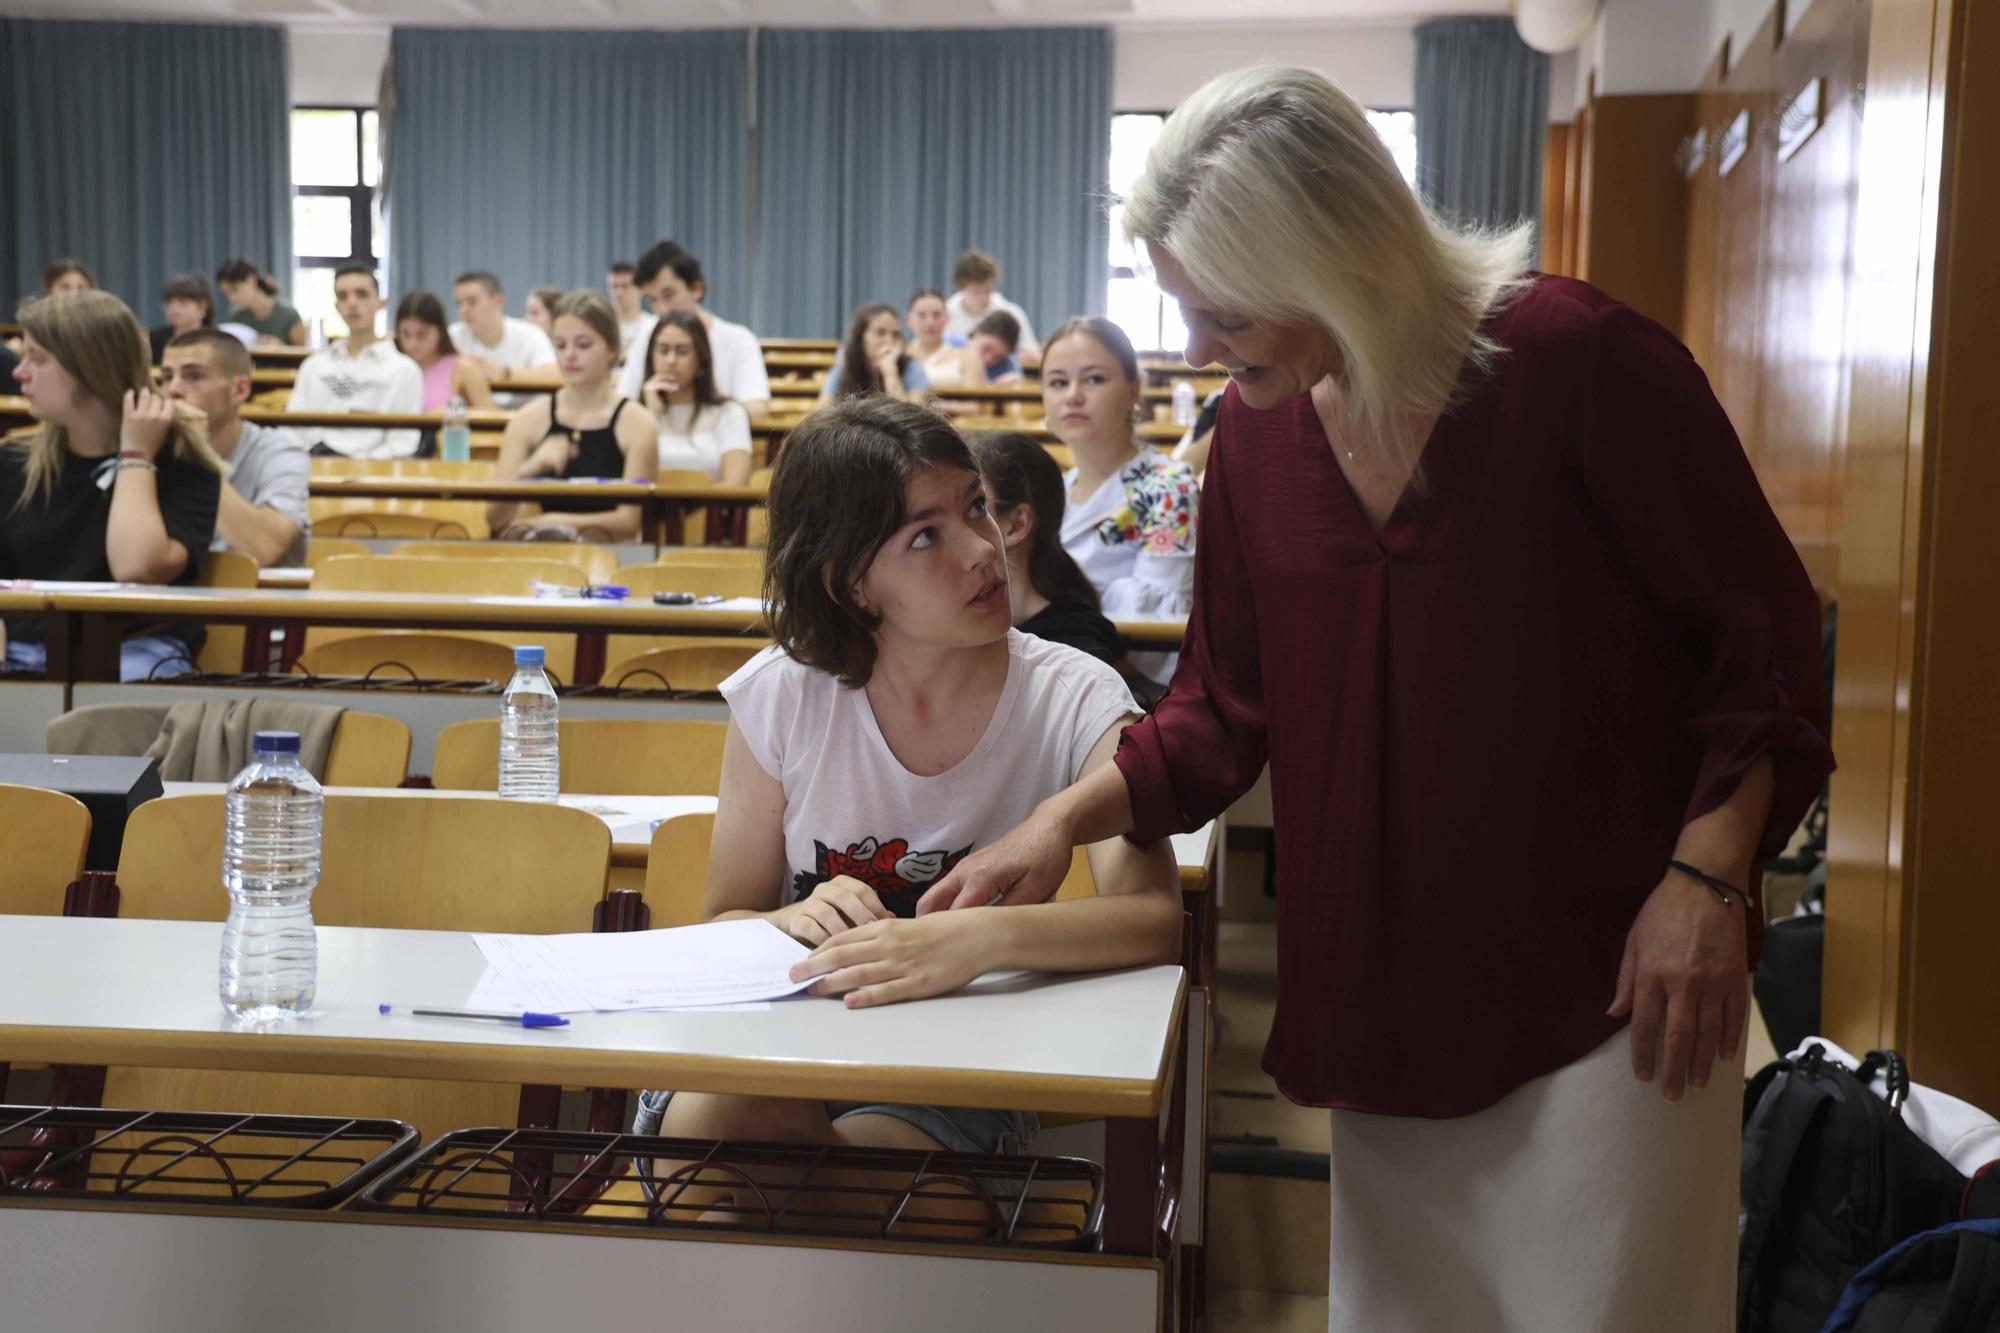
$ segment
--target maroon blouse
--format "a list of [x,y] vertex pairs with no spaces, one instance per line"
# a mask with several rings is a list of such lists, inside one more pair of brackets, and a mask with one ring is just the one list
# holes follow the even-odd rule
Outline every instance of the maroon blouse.
[[1685,349],[1660,327],[1580,281],[1544,276],[1486,326],[1505,352],[1490,372],[1469,379],[1422,454],[1427,493],[1406,492],[1377,538],[1341,472],[1307,395],[1260,413],[1229,392],[1221,407],[1201,503],[1194,607],[1172,690],[1152,716],[1127,730],[1117,754],[1143,839],[1195,827],[1222,812],[1271,764],[1277,845],[1279,998],[1263,1065],[1301,1103],[1434,1118],[1472,1113],[1594,1049],[1624,1023],[1606,1016],[1629,926],[1662,875],[1683,824],[1721,804],[1760,755],[1775,758],[1775,797],[1760,853],[1776,855],[1829,774],[1816,596],[1703,375]]

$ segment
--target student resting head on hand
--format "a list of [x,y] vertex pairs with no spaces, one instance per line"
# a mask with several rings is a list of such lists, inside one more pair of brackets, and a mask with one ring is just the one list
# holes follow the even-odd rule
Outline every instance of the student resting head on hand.
[[[1083,653],[1012,630],[1003,548],[971,453],[946,420],[922,408],[878,395],[819,409],[791,433],[771,481],[766,591],[775,643],[720,686],[731,712],[704,914],[711,920],[759,917],[816,949],[793,973],[817,978],[810,994],[864,1007],[948,993],[997,968],[1084,971],[1172,961],[1180,933],[1176,868],[1166,845],[1112,840],[1089,849],[1096,894],[1038,908],[997,907],[912,918],[923,890],[1069,780],[1106,762],[1137,709],[1117,673]],[[1035,1132],[1035,1118],[1022,1112],[654,1092],[644,1095],[635,1129],[669,1135],[987,1152],[1017,1149]]]

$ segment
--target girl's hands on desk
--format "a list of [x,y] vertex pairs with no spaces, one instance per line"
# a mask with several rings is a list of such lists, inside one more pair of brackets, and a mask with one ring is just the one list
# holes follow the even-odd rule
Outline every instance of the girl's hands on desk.
[[771,913],[769,918],[774,925],[807,946],[820,946],[834,936],[893,916],[870,886],[849,876],[837,876],[818,885],[810,896]]
[[523,479],[545,476],[561,476],[568,466],[575,448],[567,436],[555,435],[543,441],[523,462],[518,475]]
[[794,982],[818,976],[808,993],[817,996],[844,995],[847,1008],[868,1007],[935,996],[958,990],[988,970],[994,957],[989,929],[994,923],[992,913],[971,910],[908,920],[889,918],[854,928],[823,944],[791,969]]

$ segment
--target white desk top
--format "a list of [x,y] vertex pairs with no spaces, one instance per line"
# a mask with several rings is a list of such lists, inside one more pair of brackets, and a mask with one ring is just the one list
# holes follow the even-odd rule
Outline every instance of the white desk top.
[[1183,969],[1167,965],[1079,976],[996,974],[951,997],[852,1011],[838,1001],[797,997],[760,1012],[594,1014],[577,1016],[570,1027],[533,1032],[503,1024],[379,1015],[377,1005],[461,1006],[484,969],[483,958],[469,934],[320,926],[319,994],[312,1014],[276,1031],[235,1029],[216,998],[219,923],[0,916],[0,1061],[46,1061],[687,1089],[840,1099],[870,1098],[1096,1115],[1152,1115],[1164,1096],[1182,1007]]

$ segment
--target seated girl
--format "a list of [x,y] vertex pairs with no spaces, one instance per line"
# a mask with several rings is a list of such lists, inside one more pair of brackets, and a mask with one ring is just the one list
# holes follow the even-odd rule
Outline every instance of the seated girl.
[[[538,396],[514,414],[503,437],[497,475],[504,480],[534,478],[651,480],[657,473],[658,429],[646,412],[619,396],[612,378],[620,348],[617,318],[608,300],[593,289],[580,289],[559,300],[554,313],[552,340],[563,385],[554,395]],[[554,495],[540,502],[541,514],[516,522],[518,503],[501,502],[488,505],[488,522],[495,535],[531,538],[549,528],[605,541],[630,540],[640,536],[641,505]]]
[[[967,446],[943,419],[917,406],[873,396],[818,410],[790,435],[770,487],[766,591],[775,642],[720,687],[732,710],[710,860],[706,913],[709,920],[762,917],[812,947],[793,975],[818,977],[810,992],[858,1008],[945,994],[994,969],[1086,971],[1173,961],[1181,931],[1175,867],[1168,847],[1113,840],[1088,849],[1098,896],[1034,906],[974,908],[913,917],[921,893],[974,849],[990,844],[1073,779],[1107,762],[1137,708],[1114,671],[1080,652],[1011,629],[1003,544]],[[1034,1116],[1012,1111],[658,1092],[644,1093],[634,1129],[641,1133],[989,1153],[1021,1147],[1036,1131]]]
[[555,307],[560,303],[564,293],[560,287],[545,285],[531,288],[524,306],[524,316],[527,322],[539,328],[545,333],[552,333]]
[[1065,507],[1062,471],[1041,441],[1018,432],[990,431],[968,436],[968,444],[984,479],[989,508],[1000,529],[1006,548],[1010,598],[1018,632],[1077,648],[1106,663],[1116,664],[1126,656],[1127,644],[1101,612],[1097,591],[1060,543],[1059,532]]
[[[1143,398],[1138,358],[1123,330],[1106,319],[1073,318],[1059,327],[1043,345],[1042,386],[1046,418],[1053,435],[1072,450],[1075,466],[1066,476],[1067,502],[1061,530],[1062,545],[1098,590],[1105,612],[1114,617],[1185,616],[1191,606],[1198,483],[1188,465],[1171,461],[1134,436]],[[1171,675],[1174,653],[1136,653],[1130,661],[1148,677],[1163,684]]]
[[462,398],[471,409],[492,410],[494,402],[487,377],[476,359],[460,356],[450,337],[441,299],[427,291],[419,290],[408,293],[397,306],[393,335],[397,349],[416,362],[423,373],[423,412],[436,412],[446,407],[454,397]]
[[[176,404],[153,390],[146,334],[124,302],[109,293],[90,290],[32,301],[19,312],[25,350],[13,374],[39,428],[0,447],[0,579],[162,584],[192,584],[213,538],[225,465],[209,445],[205,417],[190,404]],[[127,637],[121,647],[121,679],[133,681],[188,673],[202,637],[198,626],[177,626]],[[7,619],[4,660],[9,671],[45,671],[44,628],[40,619]]]
[[968,338],[968,346],[983,369],[986,384],[998,386],[1022,383],[1025,377],[1016,354],[1021,335],[1021,323],[1011,314],[1003,310],[994,310],[979,321]]
[[642,387],[642,401],[658,423],[660,467],[664,470],[694,470],[721,484],[740,485],[748,482],[752,469],[751,434],[748,414],[740,404],[722,396],[716,385],[712,353],[706,325],[696,310],[669,310],[655,324],[647,343],[647,377]]
[[962,337],[947,336],[946,331],[950,316],[944,295],[933,288],[922,288],[911,297],[905,317],[912,336],[908,346],[909,354],[922,366],[931,385],[941,387],[985,383],[985,371]]
[[880,303],[862,306],[852,317],[839,359],[826,380],[820,395],[822,402],[874,393],[914,402],[931,387],[923,366],[912,356],[903,341],[901,321],[893,307]]

